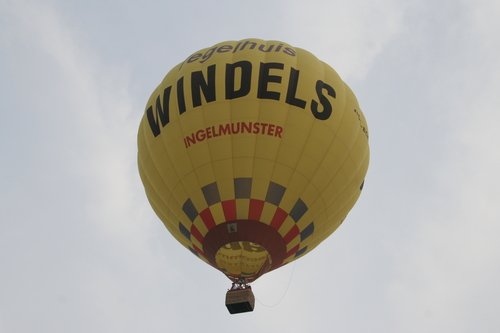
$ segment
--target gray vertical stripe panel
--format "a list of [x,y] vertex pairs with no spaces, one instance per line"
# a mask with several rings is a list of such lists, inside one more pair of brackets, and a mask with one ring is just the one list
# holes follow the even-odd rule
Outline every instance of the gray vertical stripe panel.
[[298,199],[291,211],[290,214],[290,215],[295,222],[296,222],[304,215],[308,208],[307,207],[305,203],[300,199]]
[[296,252],[295,257],[298,257],[305,253],[307,250],[307,246],[301,249]]
[[216,181],[203,187],[202,190],[206,201],[209,206],[217,203],[221,201],[219,192]]
[[198,217],[198,213],[191,200],[192,199],[188,199],[184,204],[182,208],[185,214],[187,215],[191,222],[193,222],[196,217],[197,215]]
[[189,247],[189,249],[195,256],[199,257],[199,255],[193,248]]
[[235,198],[238,199],[250,198],[251,194],[252,182],[252,178],[235,178],[234,181],[235,194]]
[[276,183],[272,182],[270,182],[267,193],[265,201],[273,204],[277,206],[279,205],[286,189],[282,186]]
[[308,237],[314,232],[314,223],[312,222],[300,233],[301,241],[301,242],[305,240]]
[[179,223],[179,229],[182,235],[188,239],[189,241],[190,239],[190,235],[191,237],[190,231],[181,223]]

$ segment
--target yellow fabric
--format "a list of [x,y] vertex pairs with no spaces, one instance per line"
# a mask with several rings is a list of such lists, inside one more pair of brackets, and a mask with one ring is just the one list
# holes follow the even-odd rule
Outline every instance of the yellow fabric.
[[[199,215],[192,222],[182,207],[189,198],[198,211],[210,207],[215,224],[226,222],[221,204],[209,205],[201,188],[216,181],[221,201],[236,200],[236,217],[242,219],[248,216],[248,200],[235,197],[234,178],[252,178],[251,199],[265,200],[270,181],[287,188],[278,206],[289,213],[299,197],[306,203],[308,210],[296,224],[301,231],[313,220],[314,232],[300,245],[310,251],[333,232],[341,223],[359,197],[369,163],[368,130],[364,116],[353,93],[333,69],[307,51],[282,42],[249,39],[241,41],[227,41],[194,53],[170,70],[148,100],[138,134],[138,166],[147,196],[153,208],[173,236],[187,248],[202,248],[202,244],[195,238],[188,239],[179,229],[191,230],[193,224],[203,237],[208,230]],[[271,224],[275,208],[265,203],[260,222]],[[288,217],[278,231],[283,237],[294,226],[295,222]],[[240,264],[241,271],[255,271],[254,267],[244,267],[247,257]],[[286,247],[292,248],[299,242],[295,240]],[[296,257],[289,257],[286,262],[292,261]]]
[[257,244],[249,242],[232,242],[220,248],[216,255],[216,261],[217,265],[221,271],[230,276],[243,277],[243,278],[256,275],[266,263],[271,261],[266,250]]

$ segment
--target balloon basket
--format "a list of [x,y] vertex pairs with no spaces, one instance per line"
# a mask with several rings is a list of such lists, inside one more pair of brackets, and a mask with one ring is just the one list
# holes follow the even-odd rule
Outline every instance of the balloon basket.
[[228,290],[226,294],[226,306],[230,313],[233,314],[248,312],[254,311],[255,302],[255,298],[252,291],[250,286],[246,286],[245,288],[241,288],[233,289]]

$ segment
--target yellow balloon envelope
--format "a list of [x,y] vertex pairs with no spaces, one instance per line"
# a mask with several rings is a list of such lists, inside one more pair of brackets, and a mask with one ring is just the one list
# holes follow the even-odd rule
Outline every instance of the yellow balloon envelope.
[[311,251],[340,225],[360,195],[369,163],[368,131],[366,122],[354,94],[333,69],[307,51],[282,42],[249,39],[240,41],[227,41],[194,53],[171,70],[152,94],[146,106],[138,134],[138,165],[147,196],[154,210],[174,237],[198,257],[222,272],[234,281],[251,282],[263,274],[286,264]]

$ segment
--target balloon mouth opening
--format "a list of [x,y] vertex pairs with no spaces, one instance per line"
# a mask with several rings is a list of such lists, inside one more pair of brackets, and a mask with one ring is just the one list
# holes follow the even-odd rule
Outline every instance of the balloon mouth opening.
[[262,275],[283,265],[285,260],[288,256],[286,243],[283,238],[276,229],[271,226],[261,222],[253,220],[233,220],[215,226],[208,231],[204,238],[203,247],[203,255],[212,266],[224,273],[227,277],[233,281],[244,280],[248,283],[252,282]]
[[215,261],[217,268],[232,280],[235,281],[242,281],[240,280],[249,281],[254,280],[265,272],[269,271],[272,265],[272,258],[268,251],[260,244],[249,241],[233,241],[225,244],[219,248],[215,255]]

